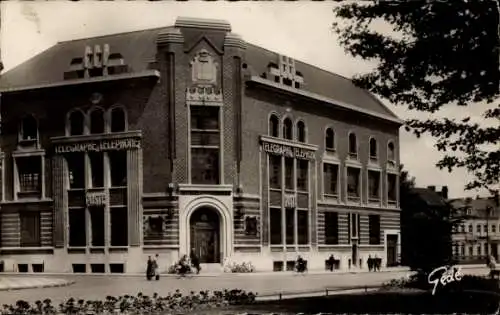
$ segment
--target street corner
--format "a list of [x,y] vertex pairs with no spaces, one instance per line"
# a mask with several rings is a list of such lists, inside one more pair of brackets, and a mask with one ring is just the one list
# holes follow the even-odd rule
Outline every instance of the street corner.
[[75,281],[66,279],[46,277],[19,277],[4,277],[0,278],[0,291],[5,291],[26,289],[43,288],[59,287],[63,287],[71,285],[75,283]]

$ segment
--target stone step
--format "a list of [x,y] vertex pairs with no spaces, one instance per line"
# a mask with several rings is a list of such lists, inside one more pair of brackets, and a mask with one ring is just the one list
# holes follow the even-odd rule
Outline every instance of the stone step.
[[204,264],[200,264],[201,268],[201,271],[205,273],[223,273],[223,268],[221,264],[219,263],[206,263]]

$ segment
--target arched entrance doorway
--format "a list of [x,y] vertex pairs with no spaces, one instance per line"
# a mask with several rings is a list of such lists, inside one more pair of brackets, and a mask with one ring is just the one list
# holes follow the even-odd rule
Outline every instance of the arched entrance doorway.
[[195,251],[200,260],[200,263],[220,263],[220,254],[221,250],[220,241],[221,237],[220,228],[220,219],[218,213],[213,209],[209,207],[200,207],[193,212],[190,218],[190,248]]

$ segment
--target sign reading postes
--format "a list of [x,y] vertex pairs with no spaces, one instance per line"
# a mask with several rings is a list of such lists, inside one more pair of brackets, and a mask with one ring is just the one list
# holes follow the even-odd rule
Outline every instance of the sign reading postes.
[[295,147],[288,146],[286,145],[267,142],[262,142],[263,151],[273,154],[277,155],[281,155],[287,157],[300,159],[313,160],[315,159],[314,151],[310,151]]
[[130,139],[104,140],[96,140],[76,143],[70,144],[59,144],[55,146],[55,152],[58,153],[89,152],[93,152],[110,151],[117,150],[140,149],[140,140],[136,139],[129,138]]
[[296,200],[296,195],[294,194],[285,194],[284,199],[284,207],[287,209],[292,209],[296,208],[297,201]]
[[86,205],[89,206],[104,206],[106,203],[106,193],[104,192],[87,192],[86,197]]

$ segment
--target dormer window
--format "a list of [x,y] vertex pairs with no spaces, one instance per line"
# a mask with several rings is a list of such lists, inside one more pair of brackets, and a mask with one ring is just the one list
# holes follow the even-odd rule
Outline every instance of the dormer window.
[[305,143],[306,141],[306,135],[305,124],[303,121],[299,121],[297,124],[297,133],[298,141],[301,142]]
[[370,137],[369,146],[370,159],[375,160],[377,159],[377,143],[376,139]]
[[290,118],[286,118],[283,123],[283,136],[285,139],[292,140],[293,138],[292,122]]
[[125,111],[121,108],[119,107],[111,109],[111,114],[110,116],[111,120],[111,132],[122,132],[126,131],[127,126],[126,122],[126,118]]
[[38,138],[38,124],[36,119],[31,115],[27,115],[21,122],[19,140],[23,142],[36,142]]
[[394,144],[392,141],[388,143],[388,161],[391,162],[395,162],[395,149]]
[[80,110],[75,110],[69,115],[68,122],[68,132],[70,136],[79,135],[83,135],[84,133],[85,118],[83,112],[79,111]]
[[269,120],[269,135],[273,137],[279,137],[279,120],[277,116],[272,114]]
[[331,151],[335,150],[335,136],[334,132],[332,128],[327,128],[325,138],[325,144],[326,150],[331,150]]
[[93,134],[100,134],[105,132],[105,128],[104,111],[100,109],[95,109],[91,111],[90,118],[90,133]]
[[353,158],[357,158],[357,141],[356,136],[354,133],[350,133],[348,139],[349,143],[348,146],[349,144],[348,150],[349,148],[349,156]]

